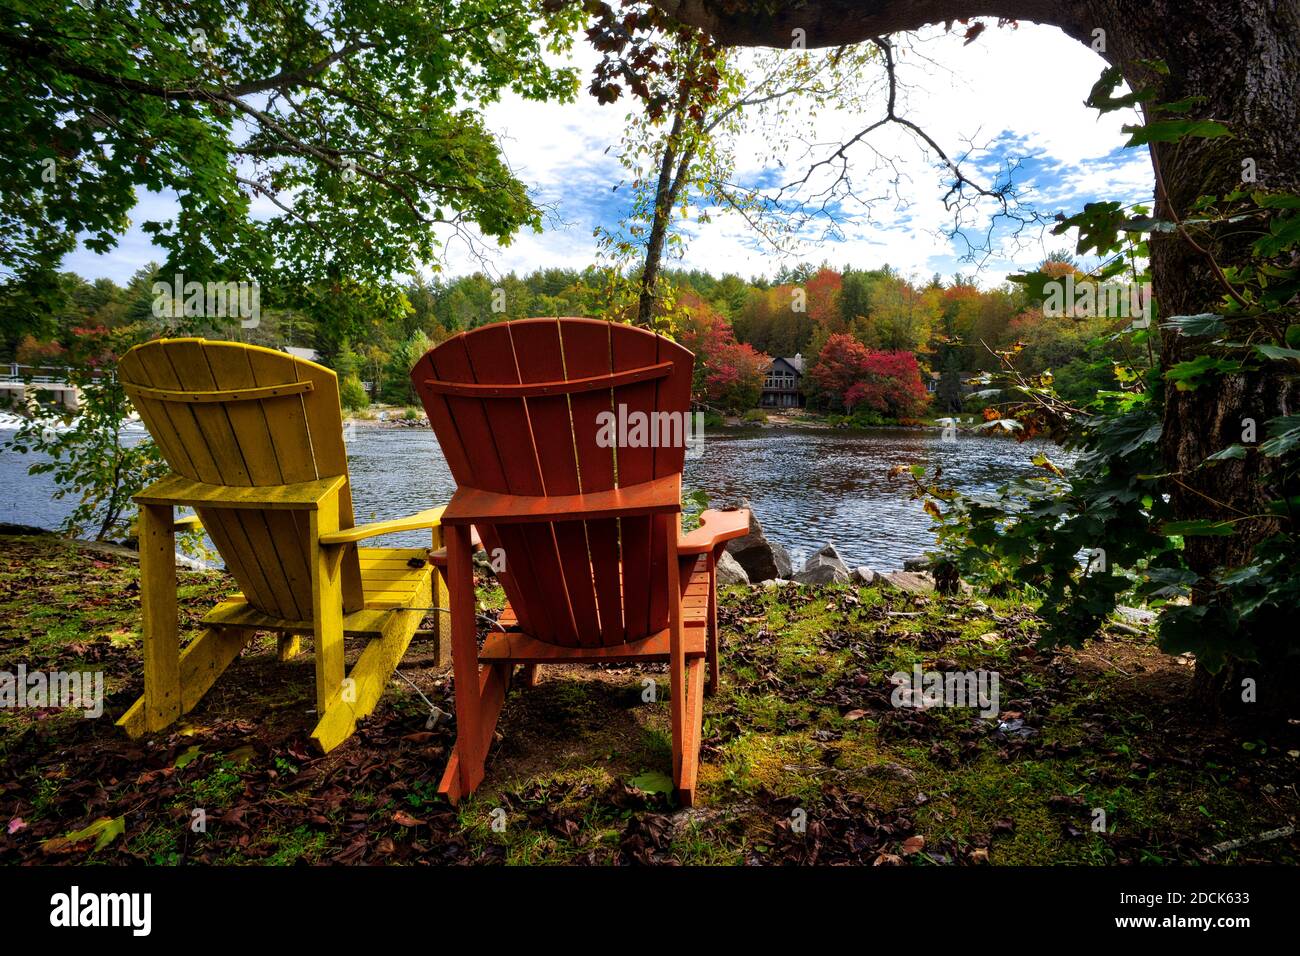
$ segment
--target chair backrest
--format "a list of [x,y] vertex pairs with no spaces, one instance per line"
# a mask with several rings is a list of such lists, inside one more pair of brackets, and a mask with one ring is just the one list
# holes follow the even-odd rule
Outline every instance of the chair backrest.
[[[519,320],[489,325],[450,338],[425,354],[410,373],[458,485],[492,492],[531,496],[584,494],[637,484],[682,472],[685,450],[683,440],[621,444],[609,426],[623,420],[634,429],[640,415],[655,434],[661,422],[683,434],[689,409],[693,354],[670,340],[631,326],[581,318]],[[475,525],[489,553],[501,549],[506,562],[499,576],[522,629],[536,639],[565,646],[616,645],[663,631],[668,621],[666,545],[679,524],[675,515],[662,515],[520,524]],[[492,390],[455,388],[468,383],[507,386]]]
[[[185,478],[211,484],[242,487],[276,486],[348,474],[336,374],[322,366],[266,348],[197,338],[158,339],[132,348],[118,363],[119,379],[172,470]],[[306,513],[286,510],[206,507],[198,509],[200,520],[250,604],[269,615],[293,621],[312,620],[312,575],[310,571],[309,522]],[[359,610],[362,600],[357,552],[350,546],[343,557],[344,602],[346,611]],[[355,526],[349,484],[340,491],[340,528]]]

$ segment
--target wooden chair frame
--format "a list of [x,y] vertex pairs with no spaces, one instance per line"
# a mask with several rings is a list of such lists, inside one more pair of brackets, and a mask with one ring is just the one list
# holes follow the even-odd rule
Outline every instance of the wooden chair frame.
[[[433,549],[442,547],[441,507],[396,520],[355,525],[335,373],[318,365],[255,346],[188,338],[155,340],[130,350],[118,364],[121,382],[174,471],[138,494],[145,694],[117,721],[131,736],[160,731],[193,708],[258,630],[277,633],[280,660],[294,657],[302,633],[314,635],[317,725],[311,739],[325,752],[340,744],[374,707],[429,607],[446,607],[446,593],[428,561],[428,549],[358,548],[359,543],[385,534],[428,529]],[[174,535],[181,528],[205,528],[243,591],[220,603],[203,617],[204,630],[182,651],[179,646]],[[369,640],[350,672],[346,672],[344,639],[348,634]],[[196,516],[175,521],[177,507],[194,507]],[[434,614],[435,628],[446,629],[442,614]]]
[[[615,453],[593,437],[593,424],[604,411],[624,404],[640,413],[685,414],[689,407],[692,354],[660,336],[627,326],[577,318],[520,320],[483,327],[454,337],[426,354],[411,373],[459,486],[442,516],[447,549],[436,561],[448,586],[458,737],[439,789],[454,803],[473,792],[484,780],[486,756],[517,664],[524,684],[533,684],[539,664],[665,661],[669,666],[674,788],[682,806],[695,801],[704,694],[718,685],[715,564],[726,541],[748,533],[748,512],[706,512],[697,531],[681,535],[681,476],[684,448],[678,445],[629,445]],[[500,574],[508,605],[480,651],[476,638],[471,527],[480,531],[487,547],[503,549],[512,565]]]

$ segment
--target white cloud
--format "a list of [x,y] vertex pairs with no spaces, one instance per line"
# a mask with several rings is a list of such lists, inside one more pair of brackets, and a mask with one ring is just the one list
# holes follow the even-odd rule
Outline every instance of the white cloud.
[[[1093,52],[1055,29],[1031,24],[999,29],[990,24],[974,44],[964,45],[960,34],[931,29],[917,36],[916,51],[899,56],[906,112],[955,158],[968,142],[1010,141],[1033,166],[1029,171],[1034,196],[1046,212],[1075,211],[1086,201],[1103,197],[1134,201],[1150,198],[1152,173],[1144,150],[1111,156],[1124,139],[1119,126],[1134,119],[1130,113],[1099,115],[1082,104],[1104,63]],[[611,192],[625,175],[614,154],[622,134],[628,102],[601,107],[584,89],[596,54],[581,40],[572,55],[583,76],[583,90],[572,104],[537,104],[510,95],[488,109],[488,124],[502,136],[506,155],[517,174],[553,212],[544,234],[521,233],[509,247],[494,249],[491,259],[495,270],[524,272],[554,266],[580,267],[596,259],[595,225],[613,225],[624,190]],[[845,224],[845,241],[812,245],[796,258],[869,267],[887,262],[907,274],[970,272],[972,267],[958,261],[959,247],[937,233],[950,221],[942,205],[941,174],[914,139],[897,127],[873,133],[872,145],[897,159],[906,206],[882,201]],[[760,246],[738,215],[714,211],[711,223],[688,222],[682,229],[690,239],[681,265],[718,272],[771,273],[779,261]],[[163,257],[134,226],[117,251],[103,258],[79,251],[66,266],[89,276],[109,275],[120,281],[146,260]],[[836,144],[879,116],[884,105],[872,103],[861,116],[828,111],[818,116],[818,142]],[[990,258],[980,275],[983,284],[995,283],[1064,242],[1051,237],[1011,256]],[[754,136],[737,144],[738,178],[751,180],[770,171],[756,160],[772,151],[772,143]],[[871,153],[859,146],[851,156],[865,194],[887,192],[887,177],[868,174]],[[446,271],[454,275],[479,267],[462,244],[452,244],[447,251]],[[775,145],[788,170],[798,169],[806,147],[794,142]],[[984,177],[993,176],[1003,157],[973,156],[970,167]],[[165,214],[157,196],[137,209],[133,221]]]

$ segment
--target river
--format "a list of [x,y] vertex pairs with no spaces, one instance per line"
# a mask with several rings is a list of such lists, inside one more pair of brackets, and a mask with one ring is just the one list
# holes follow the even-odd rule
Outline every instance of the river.
[[[888,475],[893,465],[942,464],[946,483],[965,492],[988,490],[1033,469],[1028,460],[1035,450],[1052,447],[993,437],[963,435],[945,442],[937,430],[881,429],[864,431],[755,427],[709,431],[700,457],[688,459],[684,479],[686,488],[704,490],[715,505],[748,497],[769,537],[785,546],[797,562],[830,540],[851,566],[864,565],[876,570],[898,569],[904,559],[920,554],[934,543],[929,521],[918,502],[908,498],[906,481]],[[430,429],[359,426],[349,429],[348,445],[356,511],[359,522],[396,517],[445,501],[455,489],[447,466]],[[0,448],[0,521],[55,528],[71,510],[71,502],[53,500],[54,483],[48,475],[28,476],[32,457]],[[394,544],[420,545],[426,538],[415,533],[386,539]],[[0,430],[0,444],[12,436],[12,430]]]

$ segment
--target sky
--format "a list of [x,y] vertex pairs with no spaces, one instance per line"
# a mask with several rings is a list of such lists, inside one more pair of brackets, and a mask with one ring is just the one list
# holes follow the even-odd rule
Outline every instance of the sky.
[[[967,46],[959,30],[929,29],[915,36],[915,53],[900,56],[901,112],[917,123],[955,159],[971,144],[981,147],[964,166],[977,181],[990,182],[1007,163],[1021,163],[1014,176],[1018,188],[1040,214],[1075,213],[1088,201],[1103,199],[1150,203],[1152,171],[1145,149],[1124,149],[1120,125],[1137,121],[1129,110],[1101,116],[1082,104],[1105,64],[1096,53],[1055,29],[1026,23],[1014,29],[990,27]],[[887,263],[908,277],[963,274],[987,288],[1038,263],[1048,251],[1073,248],[1073,239],[1052,236],[1037,225],[1013,240],[1004,227],[996,232],[993,253],[965,261],[966,245],[942,233],[951,220],[942,203],[945,173],[924,146],[895,126],[872,133],[870,146],[895,159],[897,186],[882,172],[873,174],[871,149],[859,144],[847,156],[861,195],[890,196],[867,207],[852,203],[839,207],[841,236],[827,240],[824,228],[805,230],[806,241],[782,258],[762,242],[737,214],[711,210],[708,223],[697,222],[700,208],[692,208],[682,227],[682,256],[668,265],[755,277],[801,261],[872,269]],[[614,227],[625,211],[628,190],[612,188],[627,176],[616,156],[628,109],[626,100],[602,107],[585,90],[596,55],[580,38],[567,58],[580,68],[584,89],[573,103],[534,103],[509,95],[488,108],[487,123],[500,137],[508,162],[549,214],[544,232],[522,231],[507,248],[489,241],[488,268],[498,274],[554,267],[581,268],[597,261],[595,226]],[[166,258],[139,228],[139,222],[170,217],[176,205],[173,197],[142,192],[129,229],[112,252],[101,256],[80,248],[65,260],[65,268],[89,278],[108,277],[123,284],[141,265]],[[808,142],[755,127],[736,142],[736,181],[744,185],[773,183],[800,177],[810,164]],[[816,118],[813,157],[818,159],[883,114],[883,97],[871,96],[858,110],[821,112]],[[484,268],[462,244],[453,243],[446,248],[443,275],[458,275]],[[270,215],[276,211],[264,199],[254,204],[255,213]],[[979,219],[971,227],[971,236],[981,238],[988,219]]]

